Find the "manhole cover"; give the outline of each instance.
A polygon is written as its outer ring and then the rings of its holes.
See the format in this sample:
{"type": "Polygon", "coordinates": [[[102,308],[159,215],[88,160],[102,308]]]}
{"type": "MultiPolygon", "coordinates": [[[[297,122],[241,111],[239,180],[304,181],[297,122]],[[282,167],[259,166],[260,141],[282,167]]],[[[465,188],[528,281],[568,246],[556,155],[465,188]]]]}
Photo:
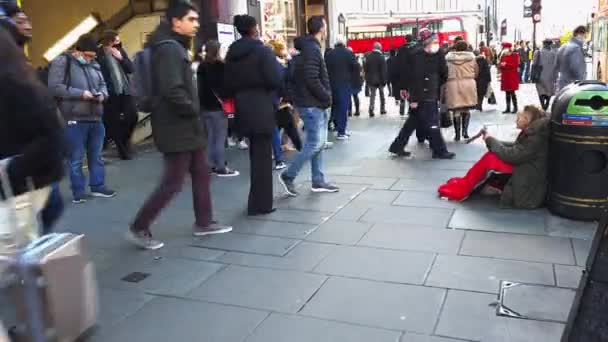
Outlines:
{"type": "Polygon", "coordinates": [[[541,285],[520,283],[506,281],[502,281],[499,296],[499,302],[497,308],[497,315],[515,318],[555,322],[563,323],[567,322],[570,309],[574,300],[575,294],[574,290],[541,285]]]}
{"type": "Polygon", "coordinates": [[[121,279],[123,281],[133,283],[138,283],[142,281],[150,276],[151,275],[147,273],[137,272],[132,272],[126,276],[121,279]]]}

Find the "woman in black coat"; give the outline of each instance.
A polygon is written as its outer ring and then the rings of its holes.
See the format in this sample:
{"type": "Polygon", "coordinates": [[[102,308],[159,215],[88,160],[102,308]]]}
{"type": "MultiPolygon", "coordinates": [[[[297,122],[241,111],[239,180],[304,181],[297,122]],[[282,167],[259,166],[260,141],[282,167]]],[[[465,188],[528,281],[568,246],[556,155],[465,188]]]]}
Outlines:
{"type": "Polygon", "coordinates": [[[489,86],[492,80],[491,75],[491,71],[490,66],[486,58],[477,50],[475,52],[477,63],[479,68],[479,72],[476,80],[477,92],[478,104],[477,108],[479,111],[483,111],[483,102],[489,86]]]}
{"type": "Polygon", "coordinates": [[[249,137],[250,142],[251,182],[248,209],[249,215],[261,215],[274,212],[273,201],[273,193],[272,136],[276,126],[275,111],[273,100],[273,93],[280,89],[282,80],[279,65],[273,52],[258,39],[259,34],[255,18],[247,15],[236,15],[234,19],[234,24],[242,38],[232,44],[226,57],[225,74],[225,85],[227,93],[235,98],[236,109],[235,122],[236,128],[241,135],[249,137]]]}

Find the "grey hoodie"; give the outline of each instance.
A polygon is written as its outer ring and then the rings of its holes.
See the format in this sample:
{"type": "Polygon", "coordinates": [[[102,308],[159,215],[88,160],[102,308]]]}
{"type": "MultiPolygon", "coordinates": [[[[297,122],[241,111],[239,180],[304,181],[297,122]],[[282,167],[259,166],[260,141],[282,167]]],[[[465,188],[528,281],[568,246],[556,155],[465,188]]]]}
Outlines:
{"type": "Polygon", "coordinates": [[[104,98],[108,99],[108,91],[99,65],[95,60],[87,64],[82,64],[70,55],[66,54],[62,54],[53,61],[50,67],[48,81],[48,85],[51,93],[54,97],[59,99],[59,108],[65,121],[101,121],[103,113],[103,104],[98,102],[82,99],[83,93],[87,90],[94,94],[101,93],[104,98]],[[66,70],[69,66],[69,72],[66,70]]]}

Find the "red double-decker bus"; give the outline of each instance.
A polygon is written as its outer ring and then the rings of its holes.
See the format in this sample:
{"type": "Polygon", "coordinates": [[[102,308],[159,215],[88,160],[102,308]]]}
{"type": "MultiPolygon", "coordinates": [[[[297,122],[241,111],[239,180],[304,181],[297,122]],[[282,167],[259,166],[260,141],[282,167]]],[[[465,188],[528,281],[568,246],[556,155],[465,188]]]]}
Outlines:
{"type": "Polygon", "coordinates": [[[463,18],[459,16],[451,16],[447,17],[437,17],[413,19],[407,19],[394,22],[379,24],[369,24],[357,26],[349,26],[347,36],[348,46],[352,48],[354,53],[366,53],[373,50],[373,45],[377,42],[381,43],[384,51],[388,51],[401,47],[405,42],[405,34],[415,33],[417,29],[428,28],[433,32],[437,33],[440,45],[447,42],[451,44],[457,36],[461,36],[467,40],[467,34],[464,28],[463,18]]]}

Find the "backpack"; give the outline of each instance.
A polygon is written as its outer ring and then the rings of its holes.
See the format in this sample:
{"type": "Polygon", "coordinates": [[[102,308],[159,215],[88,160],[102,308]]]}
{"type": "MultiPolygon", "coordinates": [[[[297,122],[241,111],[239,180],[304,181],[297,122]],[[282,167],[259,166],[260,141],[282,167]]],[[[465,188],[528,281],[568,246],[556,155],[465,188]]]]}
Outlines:
{"type": "Polygon", "coordinates": [[[163,40],[155,44],[147,46],[142,50],[136,53],[134,59],[134,72],[132,77],[133,95],[135,96],[137,107],[141,112],[152,112],[154,91],[153,82],[152,58],[153,48],[169,43],[175,44],[183,48],[176,40],[163,40]]]}

